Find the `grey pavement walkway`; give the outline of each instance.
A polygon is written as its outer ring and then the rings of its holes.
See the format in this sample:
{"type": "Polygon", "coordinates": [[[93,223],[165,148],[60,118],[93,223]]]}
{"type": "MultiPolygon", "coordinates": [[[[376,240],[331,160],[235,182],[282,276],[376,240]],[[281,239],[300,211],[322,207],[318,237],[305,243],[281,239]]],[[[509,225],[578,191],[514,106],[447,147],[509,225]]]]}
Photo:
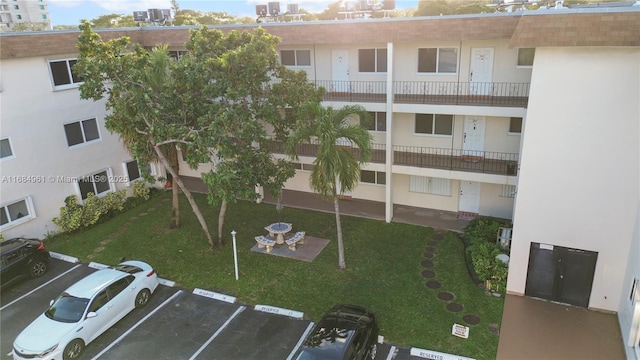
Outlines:
{"type": "MultiPolygon", "coordinates": [[[[588,310],[583,308],[515,295],[507,295],[505,299],[497,358],[499,360],[525,359],[529,360],[576,359],[625,359],[621,334],[616,314],[588,310]]],[[[399,205],[394,205],[394,214],[392,221],[432,227],[436,229],[461,232],[468,223],[466,219],[458,219],[456,213],[399,205]]],[[[315,194],[289,190],[283,190],[283,206],[329,212],[334,212],[332,203],[315,194]]],[[[340,201],[341,214],[365,217],[384,220],[384,204],[380,202],[354,199],[340,201]]],[[[206,188],[198,178],[185,178],[185,184],[194,191],[206,192],[206,188]]],[[[265,194],[264,203],[277,203],[269,194],[265,194]]]]}

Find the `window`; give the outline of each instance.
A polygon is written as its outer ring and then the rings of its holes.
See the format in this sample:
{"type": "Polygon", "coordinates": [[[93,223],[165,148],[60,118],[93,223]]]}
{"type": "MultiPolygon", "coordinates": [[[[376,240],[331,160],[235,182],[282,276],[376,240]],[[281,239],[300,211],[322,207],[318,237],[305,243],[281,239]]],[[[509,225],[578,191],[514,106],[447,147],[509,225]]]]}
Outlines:
{"type": "Polygon", "coordinates": [[[387,49],[383,48],[378,49],[359,49],[359,72],[387,72],[387,49]]]}
{"type": "Polygon", "coordinates": [[[499,196],[501,197],[510,198],[514,198],[516,193],[516,185],[502,185],[501,188],[499,196]]]}
{"type": "Polygon", "coordinates": [[[522,126],[522,121],[523,119],[519,117],[511,117],[510,119],[509,132],[511,134],[521,134],[522,126]]]}
{"type": "Polygon", "coordinates": [[[22,16],[18,14],[19,15],[16,15],[17,20],[21,20],[22,18],[22,16]]]}
{"type": "Polygon", "coordinates": [[[60,60],[50,61],[49,65],[51,73],[53,79],[54,87],[69,88],[68,84],[69,85],[77,84],[83,81],[73,73],[72,69],[78,60],[74,59],[67,59],[65,60],[60,60]]]}
{"type": "Polygon", "coordinates": [[[47,19],[47,15],[46,14],[42,14],[42,19],[45,20],[47,19]]]}
{"type": "Polygon", "coordinates": [[[126,172],[128,176],[129,182],[142,178],[141,171],[139,167],[138,163],[136,160],[132,160],[132,161],[125,163],[126,172]]]}
{"type": "Polygon", "coordinates": [[[121,279],[110,285],[109,285],[108,289],[109,297],[110,301],[112,299],[128,287],[129,284],[133,281],[134,277],[135,276],[129,275],[126,277],[121,279]]]}
{"type": "Polygon", "coordinates": [[[109,181],[109,170],[104,170],[87,176],[82,177],[78,179],[78,184],[82,200],[86,200],[88,198],[88,194],[92,193],[97,196],[104,194],[111,191],[111,185],[109,181]]]}
{"type": "Polygon", "coordinates": [[[297,170],[312,171],[314,167],[314,165],[312,164],[307,164],[295,162],[292,162],[293,167],[297,170]]]}
{"type": "Polygon", "coordinates": [[[97,311],[105,305],[109,300],[107,292],[107,290],[103,290],[95,297],[90,306],[89,309],[90,312],[95,312],[97,311]]]}
{"type": "Polygon", "coordinates": [[[378,131],[382,132],[386,131],[386,112],[369,112],[369,121],[367,125],[361,119],[361,125],[371,131],[378,131]]]}
{"type": "Polygon", "coordinates": [[[68,144],[69,147],[88,142],[100,139],[97,123],[96,119],[90,119],[67,124],[64,125],[64,127],[68,144]]]}
{"type": "Polygon", "coordinates": [[[453,115],[437,114],[416,114],[415,121],[415,133],[420,134],[442,135],[451,136],[453,132],[453,115]]]}
{"type": "Polygon", "coordinates": [[[386,184],[386,173],[384,172],[371,171],[365,170],[361,170],[360,179],[361,182],[365,183],[369,183],[382,185],[386,184]]]}
{"type": "Polygon", "coordinates": [[[457,73],[457,48],[420,48],[418,51],[418,73],[457,73]]]}
{"type": "Polygon", "coordinates": [[[143,174],[155,175],[156,174],[154,165],[151,163],[147,164],[146,168],[140,166],[137,160],[133,160],[123,164],[126,175],[129,182],[132,182],[139,179],[143,179],[143,174]]]}
{"type": "Polygon", "coordinates": [[[16,10],[19,10],[19,5],[15,5],[12,7],[16,10]]]}
{"type": "Polygon", "coordinates": [[[45,9],[44,5],[39,5],[39,9],[41,10],[45,10],[45,9]]]}
{"type": "Polygon", "coordinates": [[[533,64],[535,53],[535,48],[520,48],[519,50],[518,48],[518,53],[517,66],[527,67],[531,67],[533,64]]]}
{"type": "Polygon", "coordinates": [[[0,229],[23,222],[27,220],[35,217],[31,197],[28,197],[23,199],[2,205],[0,212],[0,229]]]}
{"type": "Polygon", "coordinates": [[[280,54],[281,54],[281,64],[288,66],[310,66],[311,64],[310,50],[282,50],[280,54]]]}
{"type": "Polygon", "coordinates": [[[410,192],[422,193],[445,196],[451,196],[451,180],[449,179],[429,177],[415,176],[410,176],[410,192]]]}
{"type": "Polygon", "coordinates": [[[11,144],[9,138],[3,138],[1,139],[0,140],[0,158],[4,159],[7,158],[13,158],[14,156],[11,144]]]}

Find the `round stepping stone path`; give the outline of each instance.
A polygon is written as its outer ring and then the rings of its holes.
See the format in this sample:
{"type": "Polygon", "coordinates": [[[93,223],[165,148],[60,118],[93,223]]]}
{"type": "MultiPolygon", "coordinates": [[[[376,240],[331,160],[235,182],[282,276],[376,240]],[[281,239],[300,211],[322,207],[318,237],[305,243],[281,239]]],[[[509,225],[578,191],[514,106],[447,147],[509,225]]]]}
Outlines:
{"type": "MultiPolygon", "coordinates": [[[[432,235],[431,239],[427,241],[427,245],[424,250],[423,255],[424,259],[421,263],[422,267],[427,268],[432,270],[423,270],[420,275],[425,278],[434,278],[437,273],[431,269],[435,266],[434,262],[430,260],[435,256],[435,252],[437,247],[442,240],[444,240],[444,233],[437,232],[432,235]]],[[[445,291],[441,291],[436,295],[439,300],[447,302],[446,307],[447,311],[454,313],[458,313],[464,310],[464,306],[460,303],[450,302],[455,298],[455,294],[445,291]]],[[[474,314],[466,314],[461,318],[467,325],[476,325],[480,324],[481,320],[479,316],[474,314]]],[[[439,289],[443,286],[441,283],[435,280],[430,280],[425,283],[425,287],[432,289],[439,289]]],[[[490,324],[488,328],[489,332],[499,335],[499,324],[490,324]]]]}
{"type": "Polygon", "coordinates": [[[421,275],[426,278],[431,278],[435,277],[435,273],[433,271],[427,270],[425,270],[421,272],[421,275]]]}
{"type": "Polygon", "coordinates": [[[422,266],[426,268],[431,268],[435,265],[434,264],[432,261],[428,260],[423,260],[421,263],[422,266]]]}
{"type": "Polygon", "coordinates": [[[439,289],[441,286],[440,282],[433,280],[426,282],[425,284],[428,288],[433,289],[439,289]]]}
{"type": "Polygon", "coordinates": [[[478,325],[480,322],[480,317],[476,315],[472,314],[466,314],[468,315],[464,315],[462,319],[468,324],[471,325],[478,325]]]}

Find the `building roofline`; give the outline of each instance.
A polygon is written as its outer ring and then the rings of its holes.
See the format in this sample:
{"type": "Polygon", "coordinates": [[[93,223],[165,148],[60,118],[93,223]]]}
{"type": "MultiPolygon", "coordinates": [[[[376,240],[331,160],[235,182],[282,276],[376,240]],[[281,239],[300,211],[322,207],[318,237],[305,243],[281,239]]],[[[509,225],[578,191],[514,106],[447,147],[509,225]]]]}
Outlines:
{"type": "MultiPolygon", "coordinates": [[[[498,13],[357,20],[339,20],[304,22],[282,22],[247,24],[229,24],[208,26],[222,31],[239,30],[250,30],[259,27],[280,38],[282,45],[320,44],[340,46],[345,45],[381,43],[468,41],[483,40],[508,40],[511,48],[532,47],[578,46],[640,46],[640,6],[606,8],[552,9],[498,13]]],[[[77,52],[75,45],[80,30],[69,30],[15,33],[0,33],[0,59],[68,54],[77,52]]],[[[196,29],[200,26],[158,27],[145,27],[94,29],[103,39],[107,40],[122,36],[129,36],[132,41],[148,46],[164,44],[174,48],[182,46],[188,38],[190,29],[196,29]]]]}

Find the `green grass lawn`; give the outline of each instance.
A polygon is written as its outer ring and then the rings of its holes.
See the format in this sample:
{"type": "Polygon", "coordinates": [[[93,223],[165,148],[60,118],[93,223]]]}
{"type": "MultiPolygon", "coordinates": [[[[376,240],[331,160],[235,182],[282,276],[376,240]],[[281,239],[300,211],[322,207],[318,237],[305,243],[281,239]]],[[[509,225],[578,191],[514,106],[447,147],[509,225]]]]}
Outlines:
{"type": "MultiPolygon", "coordinates": [[[[122,257],[146,261],[155,267],[159,276],[171,280],[188,289],[202,288],[238,297],[239,302],[252,305],[259,303],[302,311],[308,319],[318,320],[324,311],[336,303],[354,303],[370,308],[378,315],[381,333],[387,342],[409,347],[416,347],[482,359],[495,359],[499,337],[488,330],[489,325],[501,323],[503,299],[487,295],[470,280],[464,260],[462,243],[454,233],[444,232],[444,239],[436,246],[433,271],[443,288],[435,290],[425,287],[426,279],[421,276],[423,253],[435,231],[431,228],[341,215],[347,270],[338,270],[335,214],[287,208],[278,215],[274,205],[243,202],[229,205],[224,226],[225,247],[211,251],[200,227],[185,198],[181,198],[181,227],[173,230],[168,229],[170,214],[170,193],[163,193],[140,205],[85,231],[54,236],[47,239],[47,246],[52,251],[74,256],[85,262],[94,261],[110,265],[117,264],[122,257]],[[255,243],[254,236],[265,234],[264,226],[280,220],[293,223],[295,231],[304,230],[310,236],[332,240],[312,263],[249,251],[255,243]],[[482,323],[471,327],[469,340],[450,335],[453,323],[464,324],[462,316],[470,313],[478,315],[482,323]],[[447,312],[446,303],[435,296],[442,290],[455,294],[454,302],[464,305],[464,310],[458,313],[447,312]],[[235,281],[231,230],[236,231],[240,277],[235,281]]],[[[213,235],[217,233],[218,209],[206,204],[206,196],[195,194],[213,235]]]]}

